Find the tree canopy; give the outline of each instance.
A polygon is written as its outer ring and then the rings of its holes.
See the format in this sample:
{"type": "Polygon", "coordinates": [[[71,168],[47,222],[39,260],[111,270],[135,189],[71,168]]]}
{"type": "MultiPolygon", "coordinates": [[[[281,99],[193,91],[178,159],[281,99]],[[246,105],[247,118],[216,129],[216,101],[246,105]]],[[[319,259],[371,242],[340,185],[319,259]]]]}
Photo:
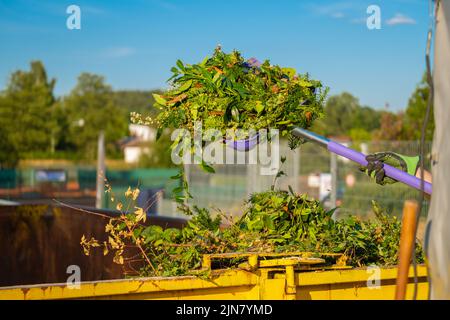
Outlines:
{"type": "MultiPolygon", "coordinates": [[[[31,61],[29,70],[18,70],[12,73],[4,89],[0,94],[0,168],[13,167],[17,164],[18,160],[39,154],[43,154],[51,158],[58,152],[64,152],[77,158],[96,159],[97,139],[100,131],[104,131],[108,156],[121,156],[118,141],[128,135],[128,125],[130,121],[130,112],[137,112],[146,115],[154,116],[160,111],[153,106],[154,100],[153,94],[161,91],[125,90],[113,91],[102,76],[83,72],[78,78],[77,84],[67,96],[59,98],[54,97],[55,79],[49,79],[43,63],[39,61],[31,61]]],[[[354,140],[416,140],[420,138],[422,124],[425,114],[429,92],[425,75],[412,94],[405,111],[396,113],[385,110],[376,110],[366,106],[362,106],[357,98],[347,92],[329,97],[325,107],[325,117],[316,122],[311,130],[323,135],[332,136],[346,136],[354,140]]],[[[141,164],[156,166],[170,166],[169,137],[164,136],[160,141],[149,146],[152,151],[151,155],[143,157],[141,164]]],[[[431,140],[434,129],[434,121],[432,113],[426,134],[426,140],[431,140]]]]}
{"type": "Polygon", "coordinates": [[[78,81],[75,87],[68,96],[62,100],[63,108],[67,115],[68,133],[68,141],[75,146],[78,151],[83,153],[84,157],[90,159],[96,159],[97,141],[100,131],[104,131],[107,151],[111,154],[118,153],[118,147],[116,142],[127,134],[127,130],[128,124],[125,111],[120,109],[114,102],[112,88],[106,84],[104,78],[98,75],[87,73],[83,73],[78,77],[78,81]]]}
{"type": "Polygon", "coordinates": [[[113,96],[114,102],[119,108],[125,111],[128,115],[132,112],[137,112],[146,115],[154,116],[159,110],[153,107],[155,101],[152,93],[162,93],[158,90],[147,91],[141,90],[118,90],[113,92],[113,96]]]}
{"type": "MultiPolygon", "coordinates": [[[[314,125],[313,130],[324,135],[346,136],[354,140],[419,140],[421,135],[421,129],[426,110],[429,93],[429,88],[425,75],[410,97],[406,111],[400,111],[395,113],[387,110],[376,110],[369,107],[360,105],[358,99],[349,93],[345,92],[338,95],[331,96],[327,101],[325,108],[325,118],[319,121],[314,125]]],[[[431,141],[433,136],[434,128],[434,123],[433,112],[431,115],[426,134],[426,140],[431,141]]]]}
{"type": "Polygon", "coordinates": [[[53,134],[57,124],[52,117],[55,100],[53,93],[53,89],[55,84],[55,79],[48,79],[44,66],[41,61],[32,61],[28,72],[20,70],[13,73],[10,78],[5,90],[2,92],[0,104],[0,124],[5,135],[18,153],[22,154],[26,152],[41,151],[51,151],[53,134]]]}
{"type": "Polygon", "coordinates": [[[348,92],[344,92],[340,94],[332,96],[327,100],[325,108],[325,117],[316,123],[313,130],[319,133],[327,136],[332,135],[342,135],[359,137],[357,139],[370,137],[370,132],[376,129],[380,126],[380,113],[372,108],[360,105],[359,100],[348,92]]]}
{"type": "Polygon", "coordinates": [[[63,152],[72,158],[92,160],[96,157],[97,140],[100,130],[105,132],[107,155],[120,157],[119,140],[128,135],[128,125],[130,121],[130,112],[136,111],[146,115],[154,115],[159,111],[153,107],[154,100],[152,93],[160,91],[126,90],[113,91],[102,76],[83,72],[78,78],[77,84],[67,96],[57,98],[53,95],[56,79],[48,79],[44,64],[40,61],[31,61],[29,70],[18,70],[12,73],[6,87],[0,94],[0,134],[2,138],[0,144],[0,167],[13,167],[17,164],[19,159],[45,156],[50,158],[55,156],[55,152],[63,152]]]}
{"type": "MultiPolygon", "coordinates": [[[[415,90],[412,94],[409,100],[406,110],[404,118],[404,135],[412,140],[416,140],[420,139],[422,126],[426,111],[428,99],[430,93],[429,86],[426,80],[426,74],[424,74],[422,80],[417,86],[415,90]]],[[[428,123],[425,138],[426,140],[431,141],[433,137],[434,127],[435,129],[434,120],[434,115],[431,108],[430,119],[428,123]]]]}

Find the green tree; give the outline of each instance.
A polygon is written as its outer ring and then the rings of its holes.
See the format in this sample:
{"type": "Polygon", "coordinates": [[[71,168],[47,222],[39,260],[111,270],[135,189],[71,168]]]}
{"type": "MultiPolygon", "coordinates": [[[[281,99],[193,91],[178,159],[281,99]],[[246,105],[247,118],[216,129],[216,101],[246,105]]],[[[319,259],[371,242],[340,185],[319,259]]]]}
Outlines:
{"type": "Polygon", "coordinates": [[[360,129],[364,130],[369,133],[379,128],[381,124],[381,112],[366,106],[362,106],[364,107],[357,108],[353,116],[353,129],[360,129]]]}
{"type": "Polygon", "coordinates": [[[103,77],[98,75],[86,73],[82,73],[78,78],[77,84],[70,94],[63,100],[63,107],[68,117],[68,143],[72,144],[86,159],[96,159],[97,141],[100,131],[104,131],[107,153],[111,156],[119,156],[119,150],[117,141],[127,134],[128,115],[114,103],[113,92],[110,86],[106,84],[103,77]]]}
{"type": "Polygon", "coordinates": [[[66,112],[64,103],[63,99],[58,99],[55,104],[53,111],[53,117],[58,124],[58,125],[55,129],[54,134],[55,140],[54,140],[56,151],[68,151],[75,154],[76,149],[76,145],[74,145],[70,139],[69,130],[69,117],[66,112]]]}
{"type": "Polygon", "coordinates": [[[38,151],[52,151],[52,136],[57,125],[52,116],[55,101],[53,91],[55,83],[54,79],[49,80],[43,64],[39,61],[32,61],[30,71],[24,71],[20,70],[13,72],[6,87],[2,95],[2,101],[0,105],[0,125],[9,142],[22,157],[23,153],[38,151]]]}
{"type": "MultiPolygon", "coordinates": [[[[17,165],[19,158],[18,152],[15,145],[11,142],[9,134],[1,125],[0,128],[0,169],[7,168],[13,168],[17,165]]],[[[1,107],[1,100],[0,102],[0,109],[1,107]]]]}
{"type": "Polygon", "coordinates": [[[155,116],[159,111],[159,110],[153,107],[154,101],[153,93],[161,94],[162,92],[158,90],[149,91],[137,90],[116,90],[113,95],[114,99],[114,103],[129,114],[132,112],[136,112],[145,115],[155,116]]]}
{"type": "Polygon", "coordinates": [[[361,135],[368,137],[373,130],[379,128],[380,124],[380,113],[377,111],[369,107],[362,107],[359,102],[358,99],[349,93],[344,92],[340,94],[332,96],[327,100],[325,108],[325,117],[316,123],[312,129],[319,133],[326,135],[344,135],[351,136],[351,132],[353,129],[353,135],[361,139],[361,135]]]}
{"type": "MultiPolygon", "coordinates": [[[[410,140],[419,140],[421,136],[422,125],[425,117],[428,100],[430,92],[428,84],[426,80],[426,75],[425,73],[421,81],[417,86],[415,90],[412,94],[409,100],[408,105],[406,109],[404,123],[404,129],[405,139],[410,140]]],[[[428,123],[427,128],[425,139],[431,141],[433,137],[434,127],[434,116],[431,108],[430,119],[428,123]]]]}

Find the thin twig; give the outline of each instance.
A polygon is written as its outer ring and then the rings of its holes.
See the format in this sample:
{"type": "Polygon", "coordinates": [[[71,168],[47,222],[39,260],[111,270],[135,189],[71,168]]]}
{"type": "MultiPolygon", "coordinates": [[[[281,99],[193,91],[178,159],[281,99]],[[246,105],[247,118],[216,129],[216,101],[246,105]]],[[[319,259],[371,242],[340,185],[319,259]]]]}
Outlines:
{"type": "Polygon", "coordinates": [[[78,211],[95,215],[105,218],[110,219],[114,218],[110,216],[104,214],[98,213],[91,211],[80,208],[67,204],[55,199],[52,199],[56,202],[61,205],[75,210],[78,211]]]}

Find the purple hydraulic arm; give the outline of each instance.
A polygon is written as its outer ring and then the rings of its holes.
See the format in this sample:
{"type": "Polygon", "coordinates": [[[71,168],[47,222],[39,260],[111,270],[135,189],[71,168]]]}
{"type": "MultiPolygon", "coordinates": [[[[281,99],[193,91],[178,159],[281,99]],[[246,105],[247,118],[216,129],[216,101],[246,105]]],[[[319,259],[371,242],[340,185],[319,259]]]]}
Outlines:
{"type": "MultiPolygon", "coordinates": [[[[343,145],[316,134],[307,130],[299,128],[294,128],[292,132],[293,135],[312,141],[326,148],[331,152],[351,160],[363,166],[367,166],[366,155],[349,148],[343,145]]],[[[421,190],[421,179],[418,178],[403,171],[386,164],[383,167],[387,176],[403,183],[419,190],[421,190]]],[[[424,181],[424,192],[431,196],[432,190],[432,184],[424,181]]]]}

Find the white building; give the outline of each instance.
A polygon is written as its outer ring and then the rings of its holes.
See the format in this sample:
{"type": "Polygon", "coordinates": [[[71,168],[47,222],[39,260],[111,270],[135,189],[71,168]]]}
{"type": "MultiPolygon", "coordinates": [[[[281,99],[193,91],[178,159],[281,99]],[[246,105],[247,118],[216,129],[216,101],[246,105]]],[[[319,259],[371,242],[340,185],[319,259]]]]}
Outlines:
{"type": "Polygon", "coordinates": [[[124,159],[126,163],[137,163],[143,154],[149,154],[150,150],[149,145],[156,140],[156,129],[145,125],[130,124],[129,127],[130,136],[122,145],[124,153],[124,159]]]}
{"type": "Polygon", "coordinates": [[[156,140],[156,131],[154,128],[147,126],[144,125],[130,124],[129,127],[130,136],[138,138],[142,141],[144,141],[151,142],[156,140]]]}

